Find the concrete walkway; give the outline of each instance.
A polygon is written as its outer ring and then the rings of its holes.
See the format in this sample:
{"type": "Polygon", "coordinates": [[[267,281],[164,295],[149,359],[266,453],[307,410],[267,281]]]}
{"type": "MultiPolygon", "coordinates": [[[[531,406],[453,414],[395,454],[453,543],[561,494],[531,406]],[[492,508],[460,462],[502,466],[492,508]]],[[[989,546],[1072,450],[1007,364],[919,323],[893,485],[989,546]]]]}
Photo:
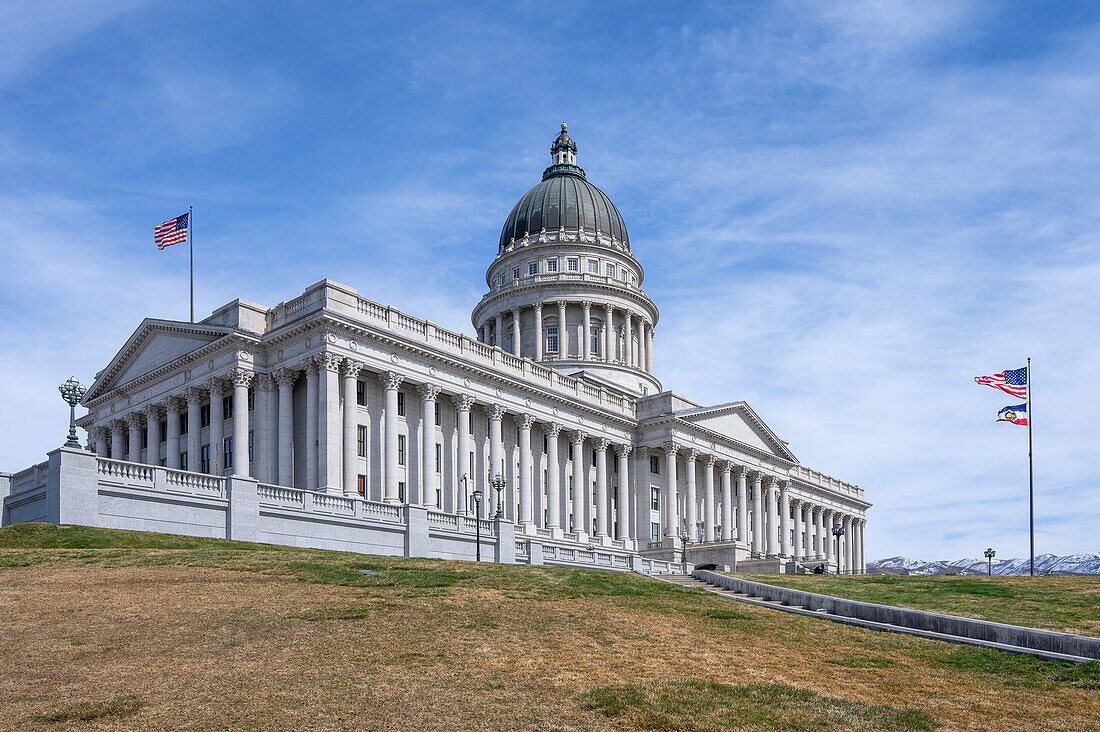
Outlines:
{"type": "Polygon", "coordinates": [[[712,592],[721,597],[785,612],[817,618],[874,630],[912,635],[919,637],[1015,653],[1032,655],[1042,660],[1082,663],[1097,660],[1091,657],[1052,652],[963,636],[918,629],[834,614],[823,609],[815,609],[802,606],[787,604],[742,592],[732,591],[698,579],[690,575],[674,575],[652,576],[656,580],[678,585],[682,587],[712,592]]]}

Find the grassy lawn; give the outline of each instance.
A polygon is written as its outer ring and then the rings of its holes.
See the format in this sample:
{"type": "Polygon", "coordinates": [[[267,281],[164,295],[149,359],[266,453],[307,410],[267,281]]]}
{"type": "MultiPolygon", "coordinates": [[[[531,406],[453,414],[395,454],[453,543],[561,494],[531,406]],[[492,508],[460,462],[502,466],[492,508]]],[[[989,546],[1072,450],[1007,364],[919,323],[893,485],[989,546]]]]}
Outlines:
{"type": "Polygon", "coordinates": [[[746,579],[862,601],[940,612],[999,622],[1095,636],[1100,636],[1100,577],[987,577],[888,575],[862,575],[858,576],[738,574],[746,579]]]}
{"type": "Polygon", "coordinates": [[[826,623],[751,606],[624,573],[392,558],[89,528],[25,525],[0,531],[0,729],[168,729],[587,730],[827,730],[1034,729],[1091,730],[1100,716],[1100,664],[1067,665],[826,623]]]}

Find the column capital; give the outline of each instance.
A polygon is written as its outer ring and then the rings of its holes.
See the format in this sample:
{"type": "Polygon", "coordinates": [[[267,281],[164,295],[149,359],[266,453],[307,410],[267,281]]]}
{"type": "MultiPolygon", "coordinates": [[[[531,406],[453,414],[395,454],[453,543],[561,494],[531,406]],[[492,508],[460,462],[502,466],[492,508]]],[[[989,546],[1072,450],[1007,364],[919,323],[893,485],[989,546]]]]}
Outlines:
{"type": "Polygon", "coordinates": [[[559,309],[564,309],[568,306],[568,301],[566,300],[558,300],[557,299],[556,304],[559,309]]]}
{"type": "Polygon", "coordinates": [[[727,460],[722,460],[720,466],[720,471],[724,474],[733,472],[735,465],[731,461],[727,460]]]}
{"type": "Polygon", "coordinates": [[[280,368],[274,372],[274,377],[279,386],[280,387],[294,386],[292,385],[298,377],[298,371],[287,368],[280,368]]]}
{"type": "Polygon", "coordinates": [[[466,394],[460,394],[452,397],[452,401],[457,412],[458,411],[469,411],[473,408],[474,401],[473,396],[466,394]]]}
{"type": "Polygon", "coordinates": [[[225,383],[221,379],[215,378],[209,380],[205,383],[205,387],[209,393],[212,400],[222,395],[225,387],[225,383]]]}
{"type": "Polygon", "coordinates": [[[91,432],[89,434],[94,440],[107,439],[110,433],[108,429],[100,425],[98,425],[93,427],[91,432]]]}
{"type": "Polygon", "coordinates": [[[690,462],[695,462],[697,458],[699,453],[693,448],[683,448],[682,450],[685,461],[690,462]]]}
{"type": "Polygon", "coordinates": [[[732,465],[735,478],[740,479],[743,477],[748,478],[750,471],[748,466],[737,464],[732,465]]]}
{"type": "Polygon", "coordinates": [[[533,307],[537,312],[541,313],[543,307],[543,303],[540,301],[534,303],[533,307]]]}
{"type": "Polygon", "coordinates": [[[562,430],[562,424],[555,422],[550,422],[545,425],[545,433],[548,437],[557,438],[560,434],[562,430]]]}
{"type": "Polygon", "coordinates": [[[785,494],[788,493],[790,488],[792,484],[792,481],[788,479],[784,479],[780,478],[777,481],[780,491],[785,494]]]}
{"type": "Polygon", "coordinates": [[[515,416],[515,422],[518,429],[524,429],[529,430],[535,422],[534,416],[525,413],[515,416]]]}
{"type": "Polygon", "coordinates": [[[168,415],[179,415],[181,408],[180,397],[170,396],[165,401],[165,408],[168,415]]]}
{"type": "Polygon", "coordinates": [[[315,355],[314,358],[317,364],[318,370],[322,369],[333,372],[339,372],[343,357],[331,352],[324,352],[315,355]]]}
{"type": "Polygon", "coordinates": [[[246,387],[250,386],[255,376],[255,373],[249,370],[235,368],[230,371],[229,375],[234,387],[246,387]]]}
{"type": "Polygon", "coordinates": [[[312,373],[316,373],[318,370],[317,355],[316,354],[304,357],[300,365],[299,370],[306,372],[307,374],[312,373]]]}
{"type": "Polygon", "coordinates": [[[611,444],[610,440],[602,437],[594,439],[594,447],[597,452],[605,452],[611,444]]]}
{"type": "Polygon", "coordinates": [[[404,376],[392,371],[385,371],[378,375],[380,383],[381,383],[384,389],[398,389],[404,378],[404,376]]]}
{"type": "Polygon", "coordinates": [[[204,395],[203,390],[197,387],[190,387],[183,392],[184,398],[189,405],[193,403],[197,404],[200,403],[204,395]]]}
{"type": "Polygon", "coordinates": [[[712,468],[716,465],[717,460],[716,456],[712,455],[705,455],[703,458],[704,465],[708,468],[712,468]]]}
{"type": "Polygon", "coordinates": [[[501,420],[506,412],[506,410],[504,406],[497,404],[492,404],[487,407],[486,411],[489,416],[490,420],[497,421],[501,420]]]}
{"type": "Polygon", "coordinates": [[[794,496],[790,496],[789,501],[790,505],[797,510],[805,503],[805,500],[800,497],[794,496]]]}
{"type": "Polygon", "coordinates": [[[576,430],[571,433],[570,438],[571,443],[576,444],[582,444],[588,437],[586,432],[576,430]]]}
{"type": "Polygon", "coordinates": [[[614,305],[610,303],[606,303],[604,306],[605,310],[607,313],[611,313],[614,309],[614,305]]]}
{"type": "Polygon", "coordinates": [[[628,456],[632,452],[633,446],[629,444],[619,444],[614,447],[616,454],[619,458],[624,458],[628,456]]]}
{"type": "Polygon", "coordinates": [[[650,448],[646,446],[638,446],[636,453],[637,458],[644,460],[648,459],[650,451],[650,448]]]}
{"type": "Polygon", "coordinates": [[[343,373],[345,377],[358,378],[359,373],[365,368],[365,363],[349,358],[344,358],[342,366],[343,373]]]}
{"type": "Polygon", "coordinates": [[[768,475],[763,475],[763,481],[766,486],[769,490],[774,489],[779,484],[779,480],[776,476],[768,475]]]}
{"type": "Polygon", "coordinates": [[[125,419],[129,427],[134,428],[140,428],[144,423],[144,415],[140,412],[132,412],[127,414],[125,419]]]}
{"type": "MultiPolygon", "coordinates": [[[[127,425],[120,419],[118,420],[113,420],[110,424],[110,431],[113,436],[121,437],[124,433],[127,425]]],[[[113,456],[117,459],[118,459],[118,456],[113,456]]]]}
{"type": "Polygon", "coordinates": [[[272,390],[275,386],[275,382],[272,374],[265,372],[261,372],[256,375],[257,387],[262,390],[272,390]]]}
{"type": "Polygon", "coordinates": [[[159,421],[163,414],[164,410],[158,405],[148,405],[144,410],[148,420],[155,421],[159,421]]]}
{"type": "Polygon", "coordinates": [[[441,391],[441,387],[430,383],[425,383],[418,386],[418,392],[424,401],[435,401],[441,391]]]}
{"type": "Polygon", "coordinates": [[[582,308],[586,311],[590,311],[592,307],[593,303],[590,301],[582,301],[581,304],[582,308]]]}
{"type": "Polygon", "coordinates": [[[662,443],[662,449],[668,454],[673,456],[679,451],[680,447],[678,444],[673,441],[666,441],[662,443]]]}

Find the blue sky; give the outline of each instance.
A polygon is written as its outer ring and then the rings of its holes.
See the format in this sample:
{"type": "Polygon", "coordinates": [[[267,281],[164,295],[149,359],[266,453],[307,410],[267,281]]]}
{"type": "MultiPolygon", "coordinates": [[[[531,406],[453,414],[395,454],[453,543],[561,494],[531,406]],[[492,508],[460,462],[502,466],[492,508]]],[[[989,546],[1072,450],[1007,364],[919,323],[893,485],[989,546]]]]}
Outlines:
{"type": "Polygon", "coordinates": [[[144,316],[187,318],[186,250],[156,252],[150,228],[195,205],[198,317],[237,296],[272,305],[324,276],[346,282],[367,296],[466,333],[507,210],[538,179],[559,123],[567,120],[588,174],[620,207],[662,318],[656,332],[656,368],[665,385],[706,404],[747,400],[806,464],[865,487],[874,504],[868,525],[869,558],[902,554],[932,559],[977,556],[990,545],[1003,557],[1026,555],[1026,430],[992,421],[1011,398],[974,384],[971,377],[1034,362],[1039,552],[1099,552],[1100,270],[1100,11],[1094,3],[971,3],[963,2],[386,4],[269,3],[9,2],[0,7],[0,387],[0,470],[20,470],[61,442],[66,414],[55,387],[73,372],[88,384],[144,316]]]}

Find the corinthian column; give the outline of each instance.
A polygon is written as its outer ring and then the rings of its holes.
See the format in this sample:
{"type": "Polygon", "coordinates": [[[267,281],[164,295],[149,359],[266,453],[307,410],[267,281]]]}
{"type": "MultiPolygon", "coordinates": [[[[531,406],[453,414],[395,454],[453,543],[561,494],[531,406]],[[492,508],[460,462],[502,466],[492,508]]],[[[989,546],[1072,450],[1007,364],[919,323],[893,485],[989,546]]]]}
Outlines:
{"type": "Polygon", "coordinates": [[[629,311],[624,310],[624,363],[628,366],[634,366],[633,349],[633,344],[632,323],[633,317],[629,311]]]}
{"type": "Polygon", "coordinates": [[[604,360],[608,362],[616,361],[615,338],[613,319],[613,306],[608,303],[605,307],[605,323],[604,334],[605,338],[604,351],[604,360]]]}
{"type": "Polygon", "coordinates": [[[558,358],[563,360],[568,358],[568,349],[569,335],[567,327],[566,314],[566,309],[567,303],[564,299],[557,302],[559,316],[558,317],[558,358]]]}
{"type": "Polygon", "coordinates": [[[108,433],[107,429],[101,426],[96,426],[94,431],[95,441],[96,456],[104,458],[108,457],[109,450],[108,445],[108,433]]]}
{"type": "Polygon", "coordinates": [[[535,345],[535,360],[540,361],[543,359],[543,354],[545,338],[543,333],[542,312],[543,303],[539,302],[534,303],[535,323],[535,331],[534,335],[535,345]]]}
{"type": "Polygon", "coordinates": [[[522,353],[521,344],[521,308],[517,307],[511,309],[512,319],[513,346],[512,351],[514,356],[521,357],[522,353]]]}
{"type": "Polygon", "coordinates": [[[179,470],[181,453],[180,442],[180,428],[179,419],[181,406],[179,398],[169,397],[166,402],[167,425],[166,446],[166,467],[179,470]]]}
{"type": "Polygon", "coordinates": [[[233,474],[246,477],[250,477],[249,451],[248,446],[249,433],[248,412],[248,389],[254,377],[253,372],[242,369],[233,369],[230,373],[233,385],[234,408],[233,415],[233,474]]]}
{"type": "Polygon", "coordinates": [[[461,485],[459,490],[457,512],[461,514],[468,514],[467,494],[471,489],[471,482],[477,486],[476,477],[472,473],[472,466],[470,460],[471,445],[470,414],[473,404],[473,400],[471,396],[463,394],[455,396],[452,400],[456,411],[456,418],[458,434],[458,471],[461,477],[465,476],[465,481],[460,481],[461,485]]]}
{"type": "Polygon", "coordinates": [[[188,471],[200,472],[201,464],[201,409],[202,391],[197,388],[190,388],[186,391],[188,424],[187,439],[188,471]]]}
{"type": "Polygon", "coordinates": [[[581,343],[581,359],[588,360],[591,358],[591,348],[590,344],[591,332],[591,309],[592,303],[588,300],[581,303],[583,310],[583,325],[581,343]]]}
{"type": "Polygon", "coordinates": [[[632,448],[630,444],[616,445],[615,450],[618,460],[619,483],[617,493],[617,538],[625,541],[633,538],[630,531],[630,503],[629,458],[632,448]]]}
{"type": "Polygon", "coordinates": [[[653,373],[653,326],[649,325],[646,329],[646,344],[645,348],[646,356],[646,371],[651,374],[653,373]]]}
{"type": "Polygon", "coordinates": [[[731,472],[734,466],[728,461],[724,461],[721,466],[721,491],[722,499],[721,522],[722,529],[721,534],[721,541],[726,542],[733,540],[734,526],[733,493],[731,478],[731,472]]]}
{"type": "MultiPolygon", "coordinates": [[[[224,382],[217,379],[212,379],[206,384],[210,397],[210,412],[209,445],[211,455],[209,467],[211,474],[220,476],[225,473],[224,454],[224,425],[223,398],[224,382]]],[[[241,407],[234,398],[234,419],[237,412],[241,407]]],[[[201,467],[197,464],[194,469],[198,471],[201,467]]],[[[244,407],[247,411],[247,402],[244,407]]]]}
{"type": "Polygon", "coordinates": [[[713,542],[715,538],[716,510],[714,475],[715,456],[707,455],[704,460],[704,530],[703,537],[705,542],[713,542]]]}
{"type": "Polygon", "coordinates": [[[333,353],[324,353],[319,355],[318,422],[318,475],[319,489],[329,493],[342,493],[341,448],[342,419],[340,413],[339,380],[339,369],[343,358],[333,353]]]}
{"type": "Polygon", "coordinates": [[[278,424],[278,485],[290,487],[294,485],[293,440],[293,385],[298,375],[297,371],[285,368],[275,371],[275,377],[279,391],[278,424]]]}
{"type": "Polygon", "coordinates": [[[572,473],[574,485],[573,505],[574,509],[574,526],[580,541],[585,542],[591,531],[591,520],[589,515],[590,497],[589,488],[587,482],[587,472],[584,468],[583,461],[584,442],[587,436],[584,432],[576,431],[571,434],[572,454],[572,473]]]}
{"type": "Polygon", "coordinates": [[[802,519],[803,501],[798,498],[789,498],[790,507],[793,511],[793,538],[791,550],[791,557],[797,560],[804,559],[804,551],[802,545],[802,538],[803,524],[802,519]]]}
{"type": "Polygon", "coordinates": [[[304,365],[306,376],[305,464],[306,490],[316,491],[318,487],[318,414],[317,406],[318,396],[318,365],[315,358],[309,358],[304,365]]]}
{"type": "Polygon", "coordinates": [[[140,413],[135,412],[127,415],[126,419],[128,426],[128,447],[129,453],[127,458],[130,462],[141,463],[141,432],[143,420],[140,413]]]}
{"type": "Polygon", "coordinates": [[[763,494],[763,475],[758,471],[753,471],[752,475],[753,489],[752,543],[754,556],[761,557],[766,554],[766,543],[764,527],[765,518],[764,513],[765,500],[763,494]]]}
{"type": "Polygon", "coordinates": [[[607,448],[611,445],[608,439],[598,438],[594,441],[596,468],[596,537],[602,540],[609,540],[608,525],[608,498],[607,475],[607,448]]]}
{"type": "Polygon", "coordinates": [[[343,490],[345,495],[358,495],[358,456],[357,452],[358,440],[358,412],[357,395],[358,375],[365,364],[346,358],[343,364],[343,389],[344,393],[343,414],[343,490]]]}
{"type": "Polygon", "coordinates": [[[547,442],[547,526],[554,538],[560,538],[561,526],[561,482],[559,452],[559,440],[562,427],[559,423],[551,423],[546,426],[545,431],[547,442]]]}
{"type": "Polygon", "coordinates": [[[127,456],[125,450],[125,424],[120,420],[116,420],[110,423],[111,437],[111,459],[118,460],[125,460],[127,456]]]}
{"type": "Polygon", "coordinates": [[[519,524],[523,533],[532,535],[536,534],[533,513],[533,471],[531,441],[531,428],[535,420],[530,414],[523,414],[516,417],[517,437],[520,452],[519,499],[519,524]]]}
{"type": "Polygon", "coordinates": [[[163,412],[160,406],[154,405],[149,405],[145,411],[147,427],[147,446],[146,461],[148,465],[160,466],[159,455],[159,447],[161,440],[160,420],[163,412]]]}
{"type": "Polygon", "coordinates": [[[419,386],[418,390],[421,397],[421,454],[421,505],[442,508],[442,505],[436,506],[436,492],[438,484],[435,468],[435,415],[437,398],[441,390],[439,386],[425,383],[419,386]]]}
{"type": "Polygon", "coordinates": [[[383,500],[388,503],[400,503],[399,491],[398,456],[398,389],[404,376],[391,371],[380,373],[379,378],[384,391],[385,414],[384,419],[385,476],[383,500]]]}
{"type": "Polygon", "coordinates": [[[780,528],[780,522],[778,514],[778,479],[770,475],[766,480],[765,494],[768,519],[766,531],[767,555],[775,558],[779,553],[778,543],[780,528]]]}
{"type": "Polygon", "coordinates": [[[697,452],[693,449],[684,449],[686,487],[685,504],[685,516],[687,533],[689,542],[694,543],[698,541],[698,512],[696,482],[696,464],[697,452]]]}
{"type": "Polygon", "coordinates": [[[676,454],[679,448],[673,441],[664,442],[666,483],[665,489],[664,512],[665,525],[664,530],[666,548],[676,549],[679,538],[678,495],[676,460],[676,454]]]}

